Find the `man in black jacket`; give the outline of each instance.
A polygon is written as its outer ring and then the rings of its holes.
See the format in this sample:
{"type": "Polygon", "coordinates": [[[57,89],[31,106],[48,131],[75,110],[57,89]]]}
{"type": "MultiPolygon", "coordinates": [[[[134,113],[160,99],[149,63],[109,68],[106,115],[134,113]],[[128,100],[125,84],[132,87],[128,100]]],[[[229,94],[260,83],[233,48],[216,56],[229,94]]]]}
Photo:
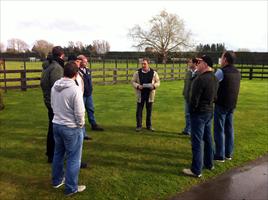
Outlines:
{"type": "Polygon", "coordinates": [[[183,131],[182,130],[182,134],[186,135],[190,135],[191,133],[190,119],[189,104],[189,95],[192,82],[197,75],[197,71],[196,67],[197,63],[198,62],[196,58],[193,58],[189,59],[187,64],[188,70],[186,74],[186,76],[184,82],[183,94],[185,103],[185,127],[183,131]]]}
{"type": "Polygon", "coordinates": [[[214,159],[220,162],[224,162],[226,160],[224,159],[231,160],[232,158],[234,143],[234,139],[233,116],[234,110],[236,106],[239,92],[241,75],[239,71],[234,67],[234,53],[226,51],[222,54],[221,61],[221,69],[217,70],[216,74],[215,74],[219,81],[218,97],[215,103],[214,120],[214,132],[215,150],[216,150],[215,154],[214,159]]]}
{"type": "Polygon", "coordinates": [[[64,53],[63,49],[59,46],[55,46],[52,50],[52,56],[47,58],[49,59],[42,64],[43,69],[40,84],[42,89],[44,100],[44,102],[47,108],[48,112],[49,123],[47,137],[47,147],[46,154],[48,158],[48,163],[52,163],[54,154],[54,147],[55,145],[53,131],[53,126],[52,122],[54,115],[53,110],[51,107],[51,89],[55,82],[59,79],[63,77],[64,57],[64,53]]]}
{"type": "Polygon", "coordinates": [[[201,173],[204,163],[204,167],[210,170],[214,168],[213,163],[213,149],[211,131],[211,125],[213,113],[213,104],[216,98],[218,83],[217,79],[214,74],[212,69],[213,63],[210,57],[205,55],[198,59],[197,70],[199,74],[194,80],[190,92],[190,109],[191,131],[192,153],[192,163],[190,169],[183,169],[184,174],[196,177],[202,177],[201,173]],[[202,156],[202,141],[204,141],[204,156],[202,156]]]}

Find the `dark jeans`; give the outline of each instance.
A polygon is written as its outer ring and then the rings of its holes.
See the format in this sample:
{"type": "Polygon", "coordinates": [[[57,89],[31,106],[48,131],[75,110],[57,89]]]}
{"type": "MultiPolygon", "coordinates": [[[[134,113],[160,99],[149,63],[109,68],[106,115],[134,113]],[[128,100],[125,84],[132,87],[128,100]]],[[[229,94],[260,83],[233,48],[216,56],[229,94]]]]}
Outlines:
{"type": "Polygon", "coordinates": [[[215,155],[215,159],[219,159],[224,160],[226,156],[227,157],[231,157],[233,153],[234,143],[234,134],[233,121],[233,117],[234,109],[226,109],[218,105],[215,105],[214,118],[214,134],[215,148],[216,150],[215,155]]]}
{"type": "Polygon", "coordinates": [[[47,145],[46,154],[48,157],[48,159],[52,161],[53,160],[54,152],[55,143],[54,139],[53,130],[53,124],[52,122],[54,115],[53,111],[50,105],[46,105],[46,106],[48,110],[48,116],[49,122],[48,126],[47,141],[47,145]]]}
{"type": "Polygon", "coordinates": [[[83,98],[84,102],[88,117],[88,120],[91,125],[92,126],[96,125],[96,122],[94,114],[94,108],[93,99],[92,95],[88,96],[84,96],[83,98]]]}
{"type": "Polygon", "coordinates": [[[203,163],[205,168],[211,169],[213,165],[213,148],[212,144],[211,127],[212,118],[213,114],[211,113],[204,113],[200,114],[192,113],[190,114],[191,124],[191,131],[192,153],[192,164],[191,168],[192,172],[196,174],[197,175],[201,174],[202,169],[203,167],[203,163]],[[202,146],[202,142],[204,142],[204,156],[203,153],[202,146]]]}
{"type": "Polygon", "coordinates": [[[154,103],[150,102],[149,103],[149,98],[142,98],[140,103],[137,103],[136,115],[136,119],[137,127],[142,127],[142,115],[144,104],[146,104],[146,127],[149,128],[152,126],[151,120],[152,108],[152,104],[154,103]]]}
{"type": "Polygon", "coordinates": [[[185,100],[185,125],[184,132],[189,134],[191,133],[191,129],[190,116],[190,110],[189,106],[190,107],[188,102],[185,100]]]}

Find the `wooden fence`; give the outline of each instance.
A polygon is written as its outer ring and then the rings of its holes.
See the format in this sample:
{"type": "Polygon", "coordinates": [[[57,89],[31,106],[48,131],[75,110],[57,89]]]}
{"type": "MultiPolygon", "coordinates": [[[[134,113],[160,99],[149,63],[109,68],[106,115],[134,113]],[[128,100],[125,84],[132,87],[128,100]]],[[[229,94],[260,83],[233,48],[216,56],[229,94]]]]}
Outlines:
{"type": "MultiPolygon", "coordinates": [[[[9,89],[20,89],[25,92],[28,88],[35,88],[40,86],[40,78],[42,70],[40,69],[26,69],[25,63],[22,70],[15,70],[5,69],[5,65],[0,71],[0,87],[6,91],[9,89]],[[14,73],[13,77],[8,76],[14,73]]],[[[117,63],[115,63],[114,67],[106,67],[104,63],[102,68],[91,68],[92,78],[94,84],[107,84],[128,83],[130,82],[134,72],[136,71],[139,66],[133,67],[129,67],[128,63],[125,67],[117,67],[117,63]]],[[[174,63],[170,65],[156,65],[152,68],[158,72],[161,81],[175,80],[184,79],[186,71],[186,65],[175,65],[174,63]]],[[[237,66],[241,73],[242,79],[268,79],[268,66],[264,65],[260,66],[237,66]]],[[[217,69],[217,66],[214,67],[217,69]]]]}

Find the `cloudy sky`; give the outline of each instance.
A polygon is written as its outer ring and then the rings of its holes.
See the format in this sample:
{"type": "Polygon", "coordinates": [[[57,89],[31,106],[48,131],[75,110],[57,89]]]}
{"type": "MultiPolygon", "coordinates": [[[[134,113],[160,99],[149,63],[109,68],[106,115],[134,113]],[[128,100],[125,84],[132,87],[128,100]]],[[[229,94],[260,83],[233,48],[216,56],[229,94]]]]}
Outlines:
{"type": "Polygon", "coordinates": [[[183,19],[187,29],[192,31],[192,39],[196,44],[217,43],[225,43],[226,48],[236,50],[239,48],[244,48],[254,51],[268,51],[268,0],[236,1],[224,0],[226,1],[205,1],[201,0],[197,1],[174,1],[143,1],[139,0],[133,1],[75,1],[71,0],[67,1],[28,1],[0,0],[1,14],[1,25],[0,41],[6,45],[8,39],[15,38],[21,39],[31,46],[32,46],[35,40],[44,39],[56,45],[67,46],[69,41],[80,41],[86,44],[91,44],[93,40],[106,40],[110,43],[112,51],[129,51],[134,50],[132,40],[127,37],[128,30],[136,24],[146,27],[150,19],[164,9],[168,12],[176,14],[183,19]]]}

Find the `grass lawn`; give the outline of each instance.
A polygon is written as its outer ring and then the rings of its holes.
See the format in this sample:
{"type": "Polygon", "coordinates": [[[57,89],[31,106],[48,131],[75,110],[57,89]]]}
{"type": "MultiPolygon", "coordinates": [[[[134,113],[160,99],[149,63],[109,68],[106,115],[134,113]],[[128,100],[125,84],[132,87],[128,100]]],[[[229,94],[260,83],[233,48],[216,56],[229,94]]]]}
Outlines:
{"type": "MultiPolygon", "coordinates": [[[[94,98],[97,121],[105,128],[105,132],[91,132],[87,122],[87,131],[94,139],[89,142],[84,142],[82,160],[89,162],[89,168],[80,170],[79,183],[87,186],[86,191],[71,198],[74,199],[93,199],[100,200],[115,199],[164,199],[186,190],[192,186],[210,179],[232,168],[263,155],[268,152],[268,137],[267,133],[268,119],[268,81],[254,80],[243,80],[241,84],[241,90],[237,109],[235,113],[235,151],[233,160],[223,163],[215,163],[215,171],[204,170],[202,179],[197,179],[185,176],[181,172],[183,168],[191,166],[191,147],[189,137],[177,134],[183,129],[184,123],[182,89],[183,81],[163,82],[157,92],[153,112],[152,122],[157,132],[151,133],[145,130],[141,133],[135,133],[135,100],[134,91],[129,84],[101,86],[97,84],[94,88],[94,98]]],[[[46,161],[45,151],[47,128],[47,114],[40,89],[30,89],[26,92],[16,91],[9,91],[4,95],[5,109],[0,112],[1,139],[0,144],[0,199],[65,199],[62,188],[54,190],[51,186],[51,167],[46,161]]]]}

